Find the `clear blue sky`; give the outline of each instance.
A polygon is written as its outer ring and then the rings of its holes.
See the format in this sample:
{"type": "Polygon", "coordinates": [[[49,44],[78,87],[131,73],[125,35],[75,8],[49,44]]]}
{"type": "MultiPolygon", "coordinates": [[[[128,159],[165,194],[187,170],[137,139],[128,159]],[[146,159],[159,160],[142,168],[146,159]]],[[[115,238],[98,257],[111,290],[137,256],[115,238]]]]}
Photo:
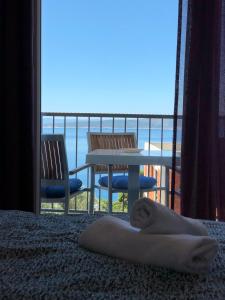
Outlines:
{"type": "Polygon", "coordinates": [[[42,0],[42,111],[57,112],[100,112],[123,113],[150,113],[173,114],[175,76],[178,0],[42,0]]]}

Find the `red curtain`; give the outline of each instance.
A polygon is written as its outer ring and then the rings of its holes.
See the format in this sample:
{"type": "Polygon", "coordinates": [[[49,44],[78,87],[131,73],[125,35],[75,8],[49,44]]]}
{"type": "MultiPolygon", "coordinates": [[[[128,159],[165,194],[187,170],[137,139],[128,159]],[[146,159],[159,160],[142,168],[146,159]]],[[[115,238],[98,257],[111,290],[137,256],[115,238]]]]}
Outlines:
{"type": "MultiPolygon", "coordinates": [[[[180,96],[175,103],[175,107],[182,106],[182,138],[181,161],[181,211],[183,215],[196,218],[225,220],[225,1],[221,0],[191,0],[187,1],[183,0],[180,4],[187,7],[187,18],[186,22],[179,21],[186,28],[183,32],[184,38],[177,42],[183,43],[185,50],[185,54],[183,62],[184,69],[182,83],[177,84],[180,96]]],[[[185,18],[181,14],[180,19],[185,18]]]]}

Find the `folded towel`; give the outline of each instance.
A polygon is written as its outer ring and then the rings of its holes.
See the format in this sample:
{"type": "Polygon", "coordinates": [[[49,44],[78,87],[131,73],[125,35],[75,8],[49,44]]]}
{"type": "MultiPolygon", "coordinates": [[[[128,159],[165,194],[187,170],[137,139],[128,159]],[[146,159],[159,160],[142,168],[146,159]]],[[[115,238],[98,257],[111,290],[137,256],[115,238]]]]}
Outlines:
{"type": "Polygon", "coordinates": [[[143,233],[160,234],[188,234],[200,236],[207,236],[208,233],[206,228],[200,221],[182,216],[178,214],[172,210],[158,203],[147,198],[141,198],[135,201],[130,215],[130,221],[131,225],[135,227],[140,228],[143,233]]]}
{"type": "Polygon", "coordinates": [[[170,268],[181,272],[200,273],[207,271],[210,263],[214,257],[217,251],[217,242],[213,239],[209,237],[186,235],[182,234],[178,235],[160,235],[142,234],[139,229],[133,227],[127,222],[111,216],[105,216],[88,226],[88,228],[79,236],[79,245],[92,251],[123,259],[135,263],[145,264],[170,268]]]}

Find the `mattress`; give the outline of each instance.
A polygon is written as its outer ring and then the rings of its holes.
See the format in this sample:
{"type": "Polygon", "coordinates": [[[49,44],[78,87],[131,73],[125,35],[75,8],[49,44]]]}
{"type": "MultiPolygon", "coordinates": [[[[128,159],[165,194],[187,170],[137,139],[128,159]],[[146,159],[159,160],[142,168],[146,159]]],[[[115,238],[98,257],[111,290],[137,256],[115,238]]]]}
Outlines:
{"type": "MultiPolygon", "coordinates": [[[[34,214],[20,211],[0,211],[0,299],[120,299],[183,299],[225,299],[225,223],[208,221],[203,222],[208,228],[210,235],[216,238],[219,244],[219,251],[211,266],[210,272],[206,275],[193,275],[175,272],[167,269],[134,264],[118,259],[91,252],[78,246],[78,238],[81,232],[101,214],[90,216],[85,214],[64,216],[60,215],[47,215],[35,216],[34,214]]],[[[127,215],[116,215],[127,220],[127,215]]]]}

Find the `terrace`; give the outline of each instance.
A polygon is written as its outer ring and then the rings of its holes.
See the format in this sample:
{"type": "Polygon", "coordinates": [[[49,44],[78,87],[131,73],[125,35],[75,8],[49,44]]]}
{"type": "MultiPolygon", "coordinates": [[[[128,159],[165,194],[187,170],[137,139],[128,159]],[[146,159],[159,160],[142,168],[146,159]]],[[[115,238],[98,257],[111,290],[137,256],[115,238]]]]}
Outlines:
{"type": "MultiPolygon", "coordinates": [[[[42,115],[42,134],[63,134],[66,145],[67,156],[69,169],[76,168],[85,163],[86,155],[88,153],[87,132],[105,132],[109,133],[124,132],[135,132],[138,144],[138,148],[144,149],[150,155],[157,153],[160,157],[164,155],[172,156],[173,124],[173,115],[134,114],[119,114],[97,113],[54,113],[44,112],[42,115]]],[[[149,196],[156,201],[165,205],[170,205],[166,198],[166,167],[163,165],[146,165],[140,167],[140,173],[146,175],[155,177],[157,180],[157,191],[145,193],[145,196],[149,196]]],[[[87,190],[70,200],[69,205],[69,213],[76,213],[87,212],[90,199],[90,171],[87,169],[79,172],[79,176],[87,190]]],[[[94,210],[97,212],[104,212],[108,210],[108,192],[96,188],[95,193],[94,210]]],[[[127,194],[118,193],[113,195],[113,199],[112,212],[127,212],[127,194]]],[[[50,211],[59,212],[63,210],[62,204],[52,202],[51,204],[41,203],[41,207],[42,211],[50,211]]],[[[101,175],[96,175],[96,182],[101,175]]]]}
{"type": "MultiPolygon", "coordinates": [[[[137,1],[128,4],[119,1],[110,3],[92,2],[88,3],[81,1],[76,2],[70,1],[66,4],[44,1],[42,8],[42,23],[41,27],[42,37],[41,53],[42,89],[42,134],[62,134],[65,140],[69,169],[77,168],[85,163],[88,151],[87,132],[107,133],[134,132],[136,136],[138,148],[144,149],[147,155],[169,156],[172,161],[174,92],[174,85],[176,68],[178,1],[174,0],[169,3],[162,1],[151,2],[145,1],[141,4],[137,1]],[[74,111],[83,113],[71,113],[74,111]]],[[[157,178],[157,190],[144,194],[165,205],[170,205],[169,192],[170,181],[167,168],[163,164],[147,165],[141,164],[140,169],[140,174],[157,178]]],[[[77,174],[77,178],[81,179],[87,191],[70,200],[69,207],[69,213],[87,212],[94,195],[90,192],[91,180],[91,173],[89,168],[77,174]]],[[[110,193],[96,188],[94,198],[94,211],[111,211],[108,197],[110,193]]],[[[112,212],[127,212],[129,191],[128,195],[123,193],[113,194],[112,212]]],[[[42,210],[61,211],[62,207],[57,203],[48,204],[43,202],[41,206],[42,210]]],[[[95,183],[99,180],[100,175],[95,175],[95,183]]]]}

